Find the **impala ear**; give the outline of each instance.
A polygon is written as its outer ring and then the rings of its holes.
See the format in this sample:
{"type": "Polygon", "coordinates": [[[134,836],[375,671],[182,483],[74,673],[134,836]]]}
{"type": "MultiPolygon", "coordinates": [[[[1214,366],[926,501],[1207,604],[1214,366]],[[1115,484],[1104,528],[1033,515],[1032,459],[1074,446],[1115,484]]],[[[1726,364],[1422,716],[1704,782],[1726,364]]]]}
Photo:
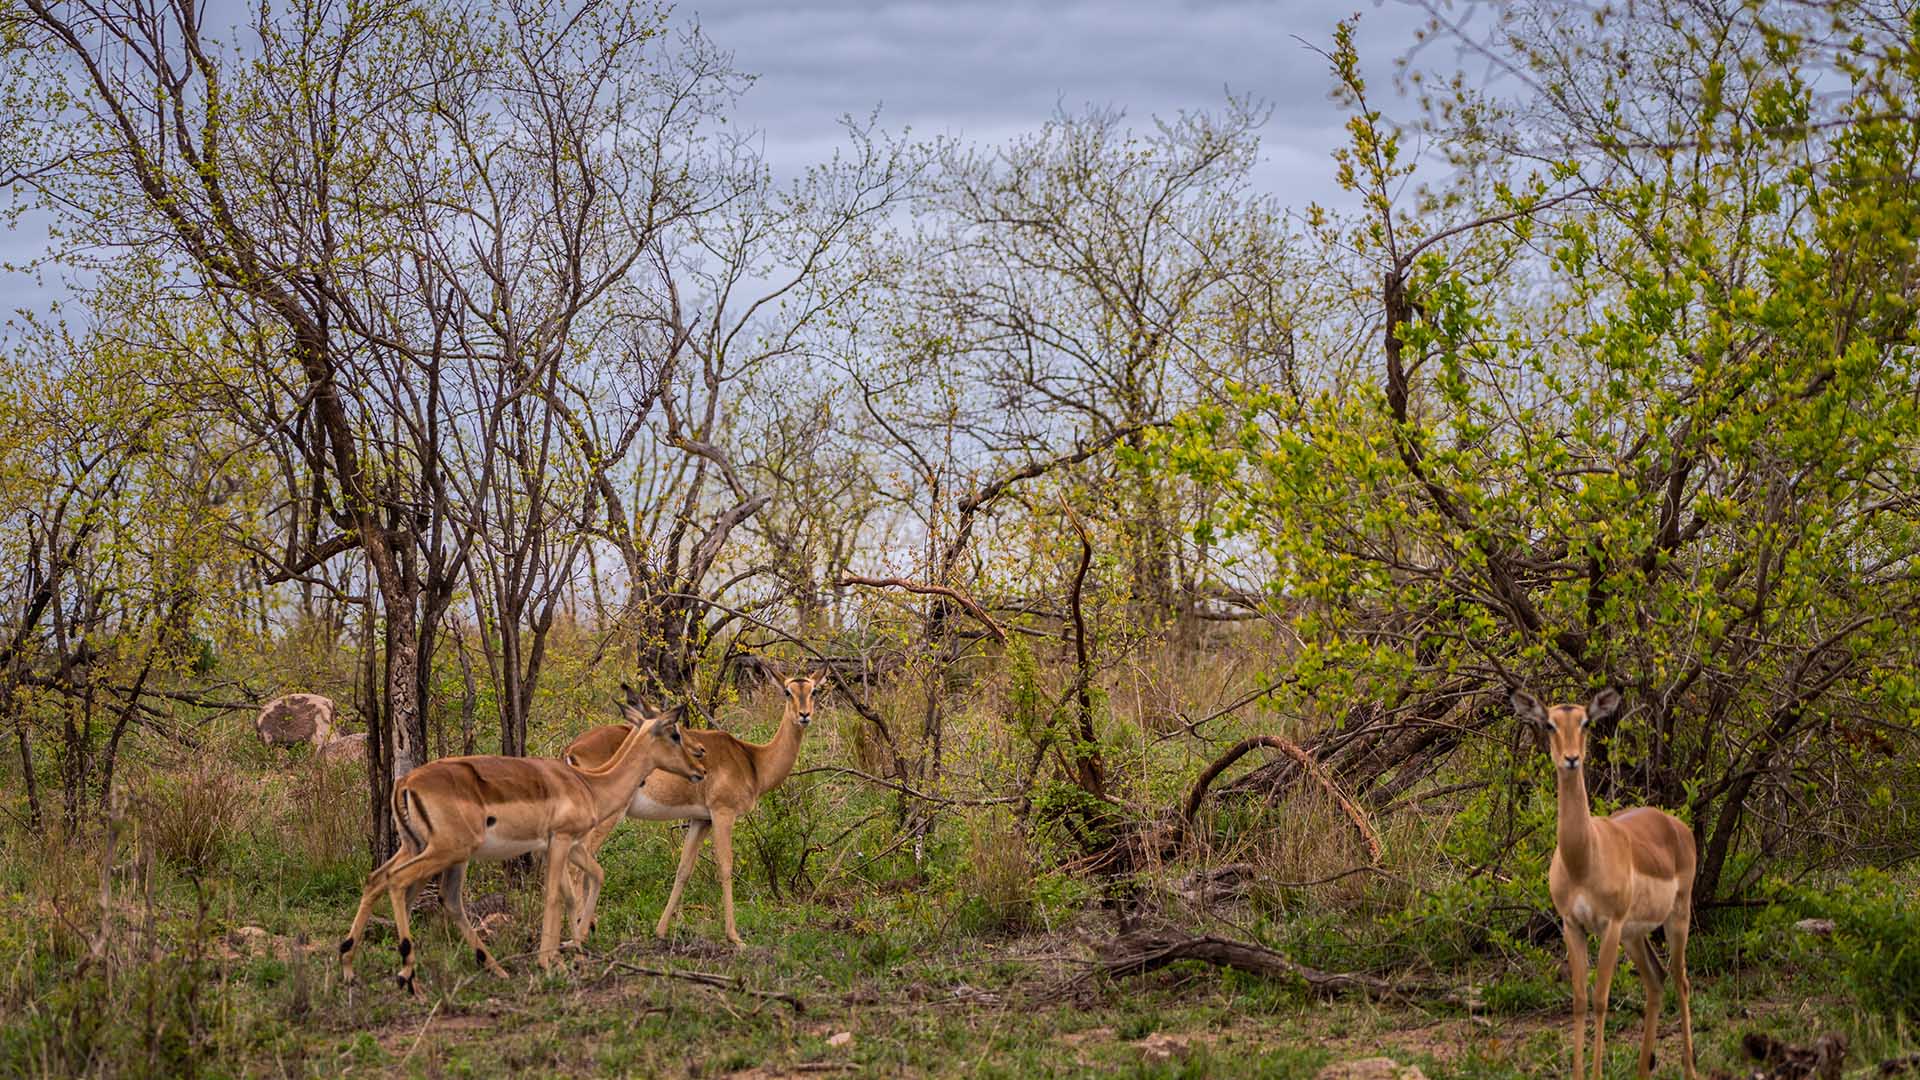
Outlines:
{"type": "Polygon", "coordinates": [[[639,694],[636,689],[629,684],[623,681],[620,685],[624,695],[626,704],[638,707],[642,707],[642,702],[639,694]]]}
{"type": "Polygon", "coordinates": [[[831,673],[829,669],[822,668],[815,670],[809,674],[808,678],[813,683],[816,690],[824,686],[828,679],[831,673]]]}
{"type": "Polygon", "coordinates": [[[1546,711],[1538,699],[1524,689],[1517,688],[1512,691],[1510,702],[1515,712],[1524,722],[1538,727],[1547,725],[1546,711]]]}
{"type": "Polygon", "coordinates": [[[1587,707],[1587,718],[1589,723],[1604,720],[1614,714],[1621,704],[1621,696],[1617,690],[1611,687],[1606,687],[1599,691],[1593,698],[1587,707]]]}

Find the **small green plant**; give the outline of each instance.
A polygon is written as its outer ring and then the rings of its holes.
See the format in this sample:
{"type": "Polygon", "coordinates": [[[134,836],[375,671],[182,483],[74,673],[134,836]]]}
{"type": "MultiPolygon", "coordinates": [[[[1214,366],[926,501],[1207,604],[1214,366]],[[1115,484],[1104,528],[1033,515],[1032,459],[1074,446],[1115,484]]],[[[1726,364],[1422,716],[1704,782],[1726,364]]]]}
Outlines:
{"type": "Polygon", "coordinates": [[[1863,870],[1851,881],[1827,894],[1824,913],[1835,922],[1834,947],[1843,964],[1846,979],[1862,1006],[1891,1018],[1920,1018],[1920,912],[1913,907],[1911,893],[1896,887],[1886,875],[1876,870],[1863,870]]]}

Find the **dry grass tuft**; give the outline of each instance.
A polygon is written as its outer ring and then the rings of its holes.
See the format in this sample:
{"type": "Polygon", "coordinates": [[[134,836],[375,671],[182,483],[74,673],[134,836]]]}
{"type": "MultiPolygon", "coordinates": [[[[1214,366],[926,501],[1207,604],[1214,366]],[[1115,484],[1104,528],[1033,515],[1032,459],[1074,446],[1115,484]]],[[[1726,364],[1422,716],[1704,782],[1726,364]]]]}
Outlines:
{"type": "Polygon", "coordinates": [[[322,866],[357,860],[364,848],[368,811],[364,763],[353,761],[329,762],[313,758],[295,765],[287,801],[284,833],[291,848],[299,853],[308,865],[322,866]]]}
{"type": "Polygon", "coordinates": [[[223,867],[232,850],[234,836],[248,803],[251,786],[237,782],[226,765],[214,756],[204,756],[189,762],[177,772],[150,771],[138,787],[137,812],[145,835],[160,856],[194,878],[202,877],[223,867]]]}
{"type": "Polygon", "coordinates": [[[1000,808],[972,815],[967,823],[969,838],[966,860],[956,882],[963,894],[990,916],[987,921],[1002,929],[1016,930],[1032,928],[1035,918],[1033,887],[1036,870],[1028,848],[1026,836],[1010,813],[1000,808]]]}

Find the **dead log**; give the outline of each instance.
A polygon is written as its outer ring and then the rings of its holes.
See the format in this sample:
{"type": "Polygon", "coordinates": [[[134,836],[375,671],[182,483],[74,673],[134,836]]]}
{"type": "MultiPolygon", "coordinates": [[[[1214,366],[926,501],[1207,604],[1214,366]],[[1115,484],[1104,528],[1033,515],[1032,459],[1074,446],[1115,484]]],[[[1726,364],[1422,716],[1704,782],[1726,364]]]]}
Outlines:
{"type": "Polygon", "coordinates": [[[1187,959],[1240,970],[1267,977],[1300,981],[1316,993],[1330,996],[1357,993],[1376,1000],[1399,999],[1457,999],[1458,993],[1419,980],[1403,979],[1390,980],[1362,973],[1326,972],[1296,961],[1279,952],[1260,945],[1212,935],[1195,935],[1167,928],[1143,928],[1125,932],[1107,946],[1096,971],[1110,977],[1141,974],[1187,959]]]}
{"type": "Polygon", "coordinates": [[[1764,1067],[1764,1071],[1752,1073],[1752,1080],[1840,1080],[1847,1053],[1848,1043],[1845,1035],[1836,1032],[1821,1036],[1806,1046],[1797,1046],[1762,1032],[1749,1032],[1742,1040],[1743,1048],[1750,1057],[1764,1067]]]}
{"type": "MultiPolygon", "coordinates": [[[[1470,692],[1475,688],[1457,683],[1435,689],[1420,700],[1388,706],[1369,702],[1354,707],[1341,723],[1302,740],[1299,745],[1351,797],[1373,807],[1387,806],[1436,772],[1465,738],[1499,722],[1505,714],[1492,696],[1470,692]]],[[[1310,777],[1300,762],[1288,757],[1264,764],[1220,790],[1219,797],[1258,798],[1272,805],[1310,777]]]]}

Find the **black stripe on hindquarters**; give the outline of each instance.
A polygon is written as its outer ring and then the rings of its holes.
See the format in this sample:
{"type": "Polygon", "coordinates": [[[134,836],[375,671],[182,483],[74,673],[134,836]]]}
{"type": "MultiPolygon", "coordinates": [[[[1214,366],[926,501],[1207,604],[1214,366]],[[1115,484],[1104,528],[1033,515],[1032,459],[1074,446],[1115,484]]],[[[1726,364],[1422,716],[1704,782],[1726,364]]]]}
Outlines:
{"type": "Polygon", "coordinates": [[[434,830],[425,802],[414,792],[409,789],[409,794],[413,795],[413,802],[419,815],[422,825],[429,834],[434,830]]]}
{"type": "Polygon", "coordinates": [[[412,792],[410,788],[400,788],[395,791],[394,801],[395,818],[401,829],[405,832],[407,840],[417,849],[424,850],[427,844],[415,830],[407,809],[410,795],[412,803],[419,813],[422,825],[430,830],[430,824],[427,820],[424,805],[412,792]]]}

